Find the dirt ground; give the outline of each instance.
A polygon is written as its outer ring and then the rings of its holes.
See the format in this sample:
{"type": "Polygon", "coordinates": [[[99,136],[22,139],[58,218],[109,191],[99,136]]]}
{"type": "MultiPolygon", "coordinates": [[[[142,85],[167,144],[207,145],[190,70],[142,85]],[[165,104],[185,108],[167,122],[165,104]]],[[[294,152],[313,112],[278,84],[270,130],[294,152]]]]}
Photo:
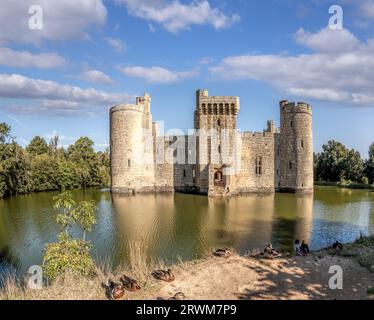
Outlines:
{"type": "Polygon", "coordinates": [[[210,300],[223,299],[333,299],[373,299],[367,293],[367,287],[374,287],[374,273],[360,266],[355,259],[319,254],[311,256],[270,260],[249,258],[236,255],[229,258],[211,258],[193,265],[185,264],[175,271],[176,279],[173,283],[163,285],[157,293],[158,298],[166,299],[178,292],[183,292],[187,299],[206,299],[210,300]],[[330,278],[329,269],[333,265],[340,265],[343,270],[343,290],[330,290],[328,283],[330,278]]]}
{"type": "MultiPolygon", "coordinates": [[[[367,289],[374,286],[374,274],[373,270],[361,266],[356,257],[345,257],[330,255],[325,252],[321,252],[305,257],[289,257],[271,260],[260,259],[233,254],[230,258],[208,257],[204,260],[182,263],[172,268],[176,279],[170,284],[153,279],[148,271],[143,278],[135,273],[126,273],[139,280],[142,290],[135,292],[126,291],[123,300],[153,300],[168,299],[178,292],[183,292],[187,300],[194,300],[205,299],[210,300],[261,299],[312,299],[316,300],[325,299],[374,299],[374,296],[367,293],[367,289]],[[330,278],[329,269],[333,265],[340,265],[343,270],[343,290],[330,290],[328,283],[330,278]]],[[[66,277],[40,290],[23,289],[15,283],[10,283],[5,290],[0,290],[0,299],[55,300],[98,300],[109,299],[103,284],[110,277],[117,282],[124,270],[114,274],[99,273],[96,278],[85,278],[79,279],[66,277]]]]}

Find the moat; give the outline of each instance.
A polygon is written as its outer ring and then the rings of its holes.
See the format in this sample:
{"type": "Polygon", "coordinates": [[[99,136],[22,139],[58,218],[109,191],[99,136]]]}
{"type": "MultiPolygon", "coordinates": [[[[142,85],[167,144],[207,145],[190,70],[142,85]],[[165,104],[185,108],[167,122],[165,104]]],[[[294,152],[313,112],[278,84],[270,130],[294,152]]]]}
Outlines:
{"type": "MultiPolygon", "coordinates": [[[[87,238],[93,242],[93,252],[97,261],[109,261],[114,267],[131,259],[129,246],[137,245],[149,258],[162,259],[172,262],[177,261],[179,257],[188,260],[201,257],[215,247],[233,247],[243,254],[251,248],[262,248],[269,242],[282,251],[292,251],[294,238],[304,239],[310,243],[312,250],[329,245],[336,240],[347,242],[355,239],[361,231],[363,234],[374,233],[374,192],[326,187],[316,187],[314,195],[276,194],[253,195],[220,199],[176,193],[175,194],[141,195],[130,197],[110,194],[109,190],[72,190],[75,200],[94,200],[98,207],[97,224],[87,238]]],[[[52,197],[56,193],[40,193],[0,200],[0,250],[17,268],[22,275],[31,265],[42,263],[42,252],[45,242],[55,242],[59,227],[54,222],[52,197]]]]}

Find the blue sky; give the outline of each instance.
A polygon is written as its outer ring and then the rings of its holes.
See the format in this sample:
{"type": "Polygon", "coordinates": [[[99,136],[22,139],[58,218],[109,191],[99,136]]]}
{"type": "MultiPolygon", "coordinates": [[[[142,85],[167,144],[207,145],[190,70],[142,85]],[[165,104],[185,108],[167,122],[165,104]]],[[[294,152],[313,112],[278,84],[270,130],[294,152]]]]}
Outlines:
{"type": "Polygon", "coordinates": [[[61,145],[68,145],[81,136],[90,136],[100,150],[108,144],[108,108],[113,104],[133,102],[136,96],[148,91],[151,95],[153,119],[165,121],[166,129],[179,128],[185,131],[193,126],[193,117],[195,89],[207,88],[211,95],[237,95],[242,100],[238,126],[243,130],[262,131],[268,119],[273,119],[279,124],[278,101],[284,99],[309,102],[313,105],[315,151],[330,139],[336,139],[357,150],[366,158],[369,144],[374,142],[373,124],[374,112],[374,0],[301,1],[274,0],[264,1],[230,0],[173,1],[161,0],[1,0],[0,23],[0,120],[10,124],[19,142],[24,145],[36,134],[48,139],[55,134],[60,135],[61,145]],[[343,30],[333,30],[328,27],[330,5],[340,5],[343,10],[343,30]],[[39,5],[43,13],[41,30],[30,30],[29,19],[36,14],[28,12],[31,5],[39,5]]]}

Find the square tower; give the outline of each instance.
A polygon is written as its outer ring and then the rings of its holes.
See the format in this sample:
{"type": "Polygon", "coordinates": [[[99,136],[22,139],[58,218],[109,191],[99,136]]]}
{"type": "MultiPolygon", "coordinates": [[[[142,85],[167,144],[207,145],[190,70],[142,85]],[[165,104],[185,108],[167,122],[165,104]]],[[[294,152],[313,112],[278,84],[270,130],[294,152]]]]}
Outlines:
{"type": "Polygon", "coordinates": [[[209,194],[213,192],[218,193],[225,192],[229,189],[230,179],[228,172],[229,168],[233,166],[232,159],[234,157],[237,134],[237,116],[240,109],[240,104],[239,97],[229,96],[209,96],[208,90],[198,90],[196,93],[196,108],[194,116],[194,125],[197,137],[196,141],[197,167],[198,176],[197,177],[197,182],[200,188],[200,192],[209,194]]]}

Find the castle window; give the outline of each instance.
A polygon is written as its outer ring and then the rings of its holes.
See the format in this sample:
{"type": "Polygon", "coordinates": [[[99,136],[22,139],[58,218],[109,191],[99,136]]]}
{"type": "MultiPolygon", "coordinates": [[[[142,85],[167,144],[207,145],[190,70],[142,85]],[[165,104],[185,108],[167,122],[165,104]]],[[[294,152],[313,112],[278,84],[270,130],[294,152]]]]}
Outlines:
{"type": "Polygon", "coordinates": [[[256,157],[255,162],[255,169],[256,175],[262,175],[262,157],[256,157]]]}
{"type": "Polygon", "coordinates": [[[277,169],[277,175],[279,175],[279,169],[277,169]]]}
{"type": "Polygon", "coordinates": [[[277,152],[278,157],[280,154],[280,149],[278,147],[277,152]]]}
{"type": "Polygon", "coordinates": [[[223,176],[221,171],[216,171],[218,172],[215,172],[214,178],[215,182],[221,182],[223,180],[223,176]]]}
{"type": "Polygon", "coordinates": [[[304,142],[305,141],[301,140],[301,148],[304,148],[304,142]]]}
{"type": "Polygon", "coordinates": [[[289,162],[289,169],[292,169],[292,162],[289,162]]]}
{"type": "Polygon", "coordinates": [[[219,118],[217,121],[217,125],[220,126],[221,124],[221,122],[219,118]]]}
{"type": "Polygon", "coordinates": [[[291,121],[290,124],[291,127],[293,127],[293,121],[291,121]]]}
{"type": "Polygon", "coordinates": [[[128,159],[128,167],[131,167],[131,161],[132,160],[128,159]]]}
{"type": "Polygon", "coordinates": [[[220,104],[219,105],[219,113],[222,114],[224,113],[224,107],[222,103],[220,104]]]}
{"type": "Polygon", "coordinates": [[[232,114],[235,114],[235,104],[231,104],[231,110],[232,114]]]}
{"type": "Polygon", "coordinates": [[[183,177],[186,177],[186,170],[183,170],[183,177]]]}
{"type": "Polygon", "coordinates": [[[220,155],[221,151],[221,147],[222,146],[218,145],[218,152],[220,155]]]}

